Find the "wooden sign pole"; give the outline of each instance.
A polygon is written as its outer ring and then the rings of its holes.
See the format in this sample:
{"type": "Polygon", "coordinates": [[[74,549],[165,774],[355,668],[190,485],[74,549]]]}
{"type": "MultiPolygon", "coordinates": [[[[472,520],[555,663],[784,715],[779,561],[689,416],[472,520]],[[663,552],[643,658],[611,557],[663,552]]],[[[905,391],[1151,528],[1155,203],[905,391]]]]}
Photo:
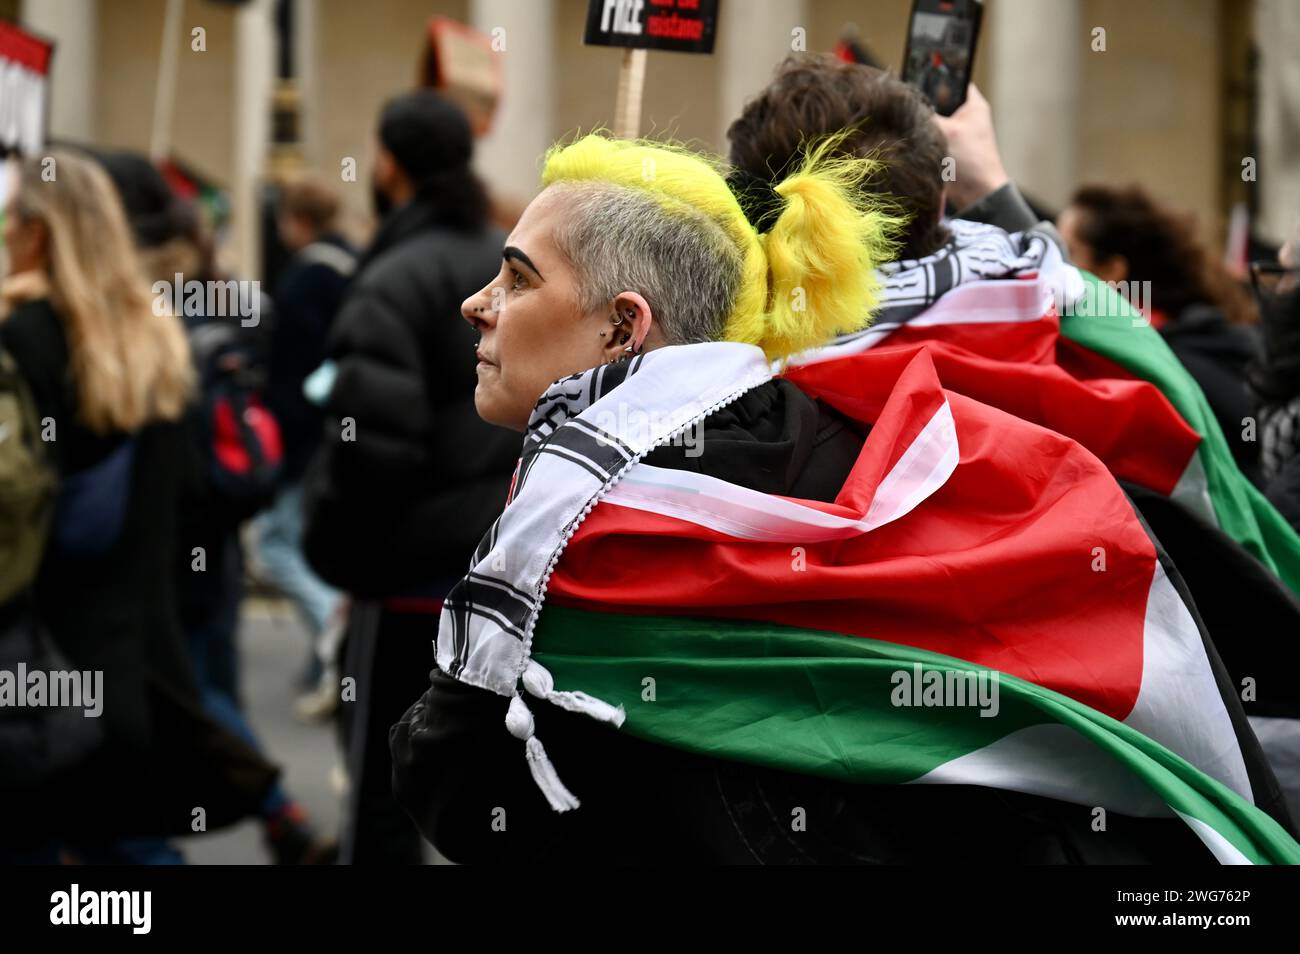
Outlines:
{"type": "Polygon", "coordinates": [[[633,139],[639,135],[643,97],[646,62],[646,49],[624,49],[618,82],[615,117],[615,134],[622,138],[633,139]]]}

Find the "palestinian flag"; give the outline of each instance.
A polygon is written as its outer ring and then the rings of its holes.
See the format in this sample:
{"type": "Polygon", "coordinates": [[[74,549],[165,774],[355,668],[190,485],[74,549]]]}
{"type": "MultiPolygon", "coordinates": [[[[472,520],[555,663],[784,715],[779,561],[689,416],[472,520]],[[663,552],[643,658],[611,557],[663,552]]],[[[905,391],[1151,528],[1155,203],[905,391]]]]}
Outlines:
{"type": "Polygon", "coordinates": [[[1105,461],[1117,478],[1166,494],[1224,531],[1278,575],[1293,592],[1300,594],[1300,537],[1236,466],[1225,438],[1198,385],[1145,317],[1101,280],[1064,262],[1054,243],[1041,232],[1008,234],[997,228],[958,220],[951,222],[953,244],[920,261],[891,264],[885,268],[885,305],[869,329],[797,358],[794,365],[813,363],[870,349],[925,346],[934,352],[946,386],[1072,437],[1105,461]]]}
{"type": "Polygon", "coordinates": [[[595,369],[553,385],[534,414],[513,499],[481,545],[470,574],[449,594],[438,634],[438,665],[454,678],[512,696],[508,726],[526,745],[534,776],[557,810],[578,807],[536,738],[518,686],[553,703],[611,721],[638,737],[714,756],[862,783],[975,784],[1036,794],[1080,804],[1082,825],[1096,808],[1137,816],[1180,816],[1222,862],[1295,863],[1300,849],[1282,827],[1254,804],[1240,710],[1224,688],[1199,628],[1157,548],[1103,463],[1072,439],[947,389],[928,352],[870,351],[801,368],[799,387],[872,430],[834,504],[772,496],[696,473],[639,464],[643,454],[765,378],[758,348],[718,343],[659,349],[620,369],[595,369]]]}
{"type": "Polygon", "coordinates": [[[1084,293],[1066,305],[1061,320],[1060,364],[1084,381],[1119,380],[1130,377],[1148,381],[1157,386],[1201,440],[1193,465],[1204,474],[1205,491],[1219,526],[1275,571],[1293,592],[1300,593],[1300,537],[1236,465],[1226,439],[1199,386],[1153,327],[1120,295],[1092,274],[1076,270],[1084,283],[1084,293]]]}

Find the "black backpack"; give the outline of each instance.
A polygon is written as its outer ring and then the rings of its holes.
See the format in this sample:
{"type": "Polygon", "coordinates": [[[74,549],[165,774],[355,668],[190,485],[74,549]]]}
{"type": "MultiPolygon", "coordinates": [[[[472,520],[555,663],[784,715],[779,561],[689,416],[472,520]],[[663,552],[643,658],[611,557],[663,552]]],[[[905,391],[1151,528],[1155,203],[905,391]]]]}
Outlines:
{"type": "Polygon", "coordinates": [[[199,381],[198,430],[206,481],[213,494],[234,519],[247,519],[268,505],[274,496],[283,466],[283,447],[278,423],[263,399],[264,377],[254,348],[236,327],[222,321],[210,321],[191,328],[189,339],[199,381]]]}

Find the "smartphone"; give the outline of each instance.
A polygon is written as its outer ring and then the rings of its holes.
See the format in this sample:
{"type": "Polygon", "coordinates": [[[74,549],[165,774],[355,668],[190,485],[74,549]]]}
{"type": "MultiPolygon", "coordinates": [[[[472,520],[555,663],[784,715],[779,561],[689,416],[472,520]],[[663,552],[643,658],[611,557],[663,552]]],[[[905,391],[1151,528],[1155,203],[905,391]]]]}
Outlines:
{"type": "Polygon", "coordinates": [[[983,9],[982,0],[914,0],[903,67],[903,79],[923,91],[939,115],[949,116],[965,102],[973,66],[973,60],[983,9]]]}

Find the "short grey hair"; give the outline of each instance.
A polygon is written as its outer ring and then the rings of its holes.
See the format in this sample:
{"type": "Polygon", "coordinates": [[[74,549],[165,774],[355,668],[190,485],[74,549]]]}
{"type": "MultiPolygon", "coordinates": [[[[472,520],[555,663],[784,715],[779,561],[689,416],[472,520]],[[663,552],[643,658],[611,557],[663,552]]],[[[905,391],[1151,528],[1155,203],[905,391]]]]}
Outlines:
{"type": "Polygon", "coordinates": [[[742,254],[722,226],[694,208],[668,208],[649,192],[607,182],[560,182],[550,186],[565,198],[564,217],[553,236],[558,248],[576,270],[579,306],[587,313],[609,305],[620,292],[632,291],[644,296],[668,344],[686,344],[720,340],[737,295],[743,267],[742,254]]]}

